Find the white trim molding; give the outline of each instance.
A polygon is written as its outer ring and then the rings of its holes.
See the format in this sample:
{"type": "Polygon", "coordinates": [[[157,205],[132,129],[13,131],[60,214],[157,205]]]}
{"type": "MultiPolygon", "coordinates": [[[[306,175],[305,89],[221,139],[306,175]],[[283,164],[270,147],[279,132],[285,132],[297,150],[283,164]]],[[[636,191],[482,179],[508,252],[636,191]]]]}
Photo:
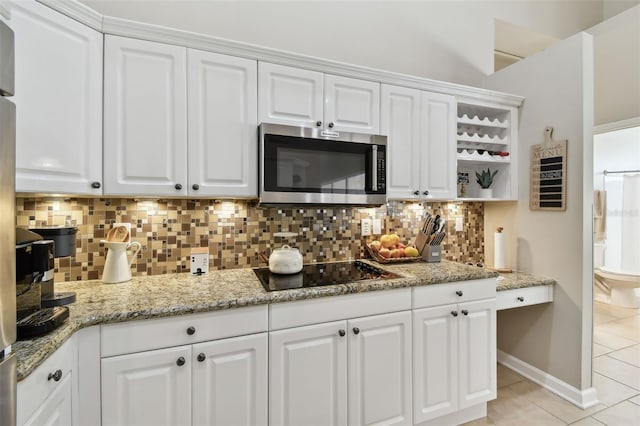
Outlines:
{"type": "Polygon", "coordinates": [[[74,0],[37,0],[38,2],[67,16],[78,21],[83,24],[88,26],[98,31],[102,32],[102,23],[103,15],[78,1],[74,0]]]}
{"type": "Polygon", "coordinates": [[[595,126],[593,130],[594,135],[613,131],[620,130],[633,127],[640,127],[640,117],[635,117],[629,119],[608,123],[603,124],[595,126]]]}
{"type": "Polygon", "coordinates": [[[511,369],[564,399],[582,409],[586,409],[599,403],[597,396],[596,389],[592,387],[582,390],[580,390],[557,378],[509,354],[498,349],[497,354],[497,359],[499,363],[511,369]]]}
{"type": "Polygon", "coordinates": [[[418,89],[433,92],[447,94],[471,100],[482,100],[518,108],[523,101],[523,97],[480,88],[381,70],[319,58],[241,42],[135,21],[103,15],[75,0],[37,0],[40,2],[103,33],[169,44],[261,61],[301,68],[326,73],[418,89]]]}

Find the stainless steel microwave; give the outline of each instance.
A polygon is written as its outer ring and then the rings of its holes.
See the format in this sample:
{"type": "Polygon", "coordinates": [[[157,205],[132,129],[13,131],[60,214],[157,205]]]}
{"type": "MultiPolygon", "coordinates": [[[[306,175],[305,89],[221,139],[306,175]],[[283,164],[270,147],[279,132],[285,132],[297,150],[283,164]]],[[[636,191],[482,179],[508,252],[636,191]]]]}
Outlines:
{"type": "Polygon", "coordinates": [[[284,204],[288,205],[309,204],[354,205],[372,206],[384,204],[386,200],[386,180],[387,136],[342,132],[319,129],[262,123],[259,127],[259,186],[260,204],[284,204]]]}

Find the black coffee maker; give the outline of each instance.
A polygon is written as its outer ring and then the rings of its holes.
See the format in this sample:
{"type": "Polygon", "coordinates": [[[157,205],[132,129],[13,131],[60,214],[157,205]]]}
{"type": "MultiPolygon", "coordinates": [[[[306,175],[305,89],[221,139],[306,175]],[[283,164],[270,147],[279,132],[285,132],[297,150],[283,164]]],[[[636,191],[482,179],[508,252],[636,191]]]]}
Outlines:
{"type": "Polygon", "coordinates": [[[60,325],[69,315],[69,309],[63,306],[47,307],[42,307],[43,285],[52,284],[54,277],[55,242],[51,240],[43,240],[42,236],[21,228],[16,228],[16,295],[17,317],[17,339],[23,339],[48,332],[60,325]]]}
{"type": "MultiPolygon", "coordinates": [[[[55,242],[54,257],[59,258],[75,255],[76,247],[76,234],[79,228],[70,226],[45,226],[47,227],[30,228],[29,231],[40,236],[46,240],[51,240],[55,242]]],[[[41,299],[42,307],[48,307],[66,305],[75,302],[76,298],[76,293],[72,292],[55,292],[53,274],[50,279],[42,282],[41,289],[42,295],[41,299]]]]}

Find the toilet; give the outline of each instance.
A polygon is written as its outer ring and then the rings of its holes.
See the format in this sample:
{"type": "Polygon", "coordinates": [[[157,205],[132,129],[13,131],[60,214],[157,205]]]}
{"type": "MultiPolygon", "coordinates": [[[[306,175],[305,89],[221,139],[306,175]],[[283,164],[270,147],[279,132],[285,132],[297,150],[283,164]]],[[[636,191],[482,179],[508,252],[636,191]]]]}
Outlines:
{"type": "Polygon", "coordinates": [[[595,299],[619,306],[631,308],[640,308],[639,299],[636,294],[636,288],[640,288],[640,274],[615,269],[604,266],[604,254],[606,250],[605,245],[596,243],[594,246],[594,271],[595,299]]]}

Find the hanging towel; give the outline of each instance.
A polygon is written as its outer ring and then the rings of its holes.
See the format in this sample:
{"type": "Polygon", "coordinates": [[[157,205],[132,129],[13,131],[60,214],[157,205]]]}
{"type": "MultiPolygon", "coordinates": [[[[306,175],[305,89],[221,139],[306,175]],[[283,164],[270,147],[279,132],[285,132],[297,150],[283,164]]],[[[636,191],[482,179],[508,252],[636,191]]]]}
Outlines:
{"type": "Polygon", "coordinates": [[[602,190],[595,190],[594,193],[593,213],[594,221],[594,242],[604,242],[606,235],[606,191],[602,190]]]}

